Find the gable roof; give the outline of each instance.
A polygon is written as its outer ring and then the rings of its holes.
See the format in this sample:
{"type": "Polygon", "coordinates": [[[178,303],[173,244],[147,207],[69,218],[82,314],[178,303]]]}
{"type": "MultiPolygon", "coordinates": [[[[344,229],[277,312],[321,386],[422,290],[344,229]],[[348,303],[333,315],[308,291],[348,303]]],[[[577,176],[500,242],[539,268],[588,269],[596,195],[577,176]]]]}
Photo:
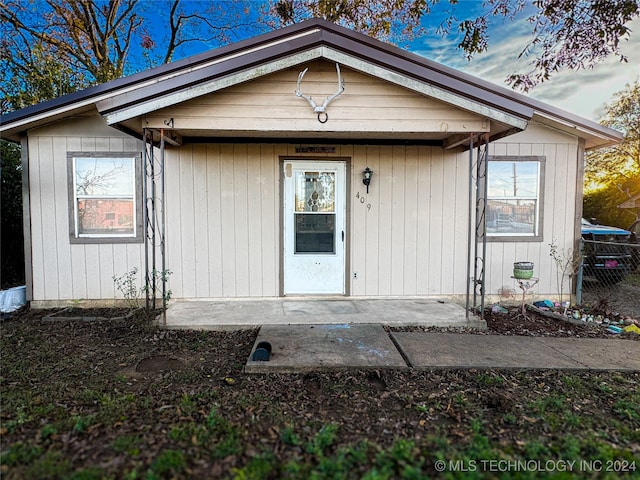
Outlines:
{"type": "Polygon", "coordinates": [[[86,111],[98,111],[109,125],[140,135],[140,129],[132,120],[144,114],[268,74],[320,58],[335,62],[395,84],[454,105],[492,120],[491,136],[495,139],[525,129],[529,121],[535,120],[584,139],[587,149],[617,143],[622,137],[621,133],[578,116],[406,51],[320,19],[313,19],[304,22],[126,77],[99,85],[4,115],[0,119],[0,133],[4,139],[18,140],[26,130],[86,111]]]}

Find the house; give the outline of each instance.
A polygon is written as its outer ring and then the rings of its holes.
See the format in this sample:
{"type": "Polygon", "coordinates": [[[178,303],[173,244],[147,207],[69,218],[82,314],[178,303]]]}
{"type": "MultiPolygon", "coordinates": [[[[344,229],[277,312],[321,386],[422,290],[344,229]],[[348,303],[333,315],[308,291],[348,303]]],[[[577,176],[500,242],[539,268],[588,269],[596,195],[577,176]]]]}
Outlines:
{"type": "Polygon", "coordinates": [[[556,267],[548,252],[550,242],[565,250],[576,246],[580,236],[584,151],[618,142],[622,134],[546,104],[325,21],[315,19],[7,114],[1,118],[1,138],[22,143],[25,182],[24,196],[28,299],[37,307],[60,305],[76,299],[109,301],[120,295],[112,279],[136,268],[161,283],[177,299],[199,299],[331,295],[359,297],[405,297],[444,296],[458,299],[493,296],[517,286],[511,276],[514,261],[534,261],[539,295],[557,296],[556,267]],[[157,272],[171,270],[166,286],[157,272]]]}

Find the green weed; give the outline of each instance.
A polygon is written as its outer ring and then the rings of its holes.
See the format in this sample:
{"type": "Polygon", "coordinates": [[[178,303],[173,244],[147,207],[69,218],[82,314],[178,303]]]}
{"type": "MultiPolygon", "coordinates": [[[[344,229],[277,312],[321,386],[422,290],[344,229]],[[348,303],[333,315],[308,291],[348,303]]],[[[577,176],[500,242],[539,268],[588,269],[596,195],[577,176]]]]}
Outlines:
{"type": "Polygon", "coordinates": [[[175,476],[181,474],[186,469],[186,462],[183,452],[175,450],[165,450],[159,454],[153,462],[147,474],[147,478],[165,477],[169,475],[175,476]]]}
{"type": "Polygon", "coordinates": [[[24,442],[17,442],[17,443],[10,445],[7,449],[0,452],[0,464],[9,466],[26,465],[31,463],[42,455],[43,451],[42,447],[23,443],[24,442]]]}
{"type": "Polygon", "coordinates": [[[61,452],[51,450],[43,453],[44,454],[28,465],[24,472],[25,473],[24,477],[27,478],[39,479],[52,478],[59,478],[67,476],[71,469],[71,465],[69,461],[63,457],[61,452]]]}
{"type": "Polygon", "coordinates": [[[183,415],[190,415],[194,413],[197,409],[197,405],[195,399],[190,395],[185,393],[181,398],[179,405],[180,410],[183,415]]]}
{"type": "Polygon", "coordinates": [[[613,393],[613,389],[612,388],[607,382],[600,382],[597,387],[602,393],[606,393],[608,394],[613,393]]]}
{"type": "Polygon", "coordinates": [[[103,480],[107,478],[101,468],[95,467],[89,467],[72,473],[65,478],[68,480],[103,480]]]}
{"type": "Polygon", "coordinates": [[[478,418],[472,418],[470,424],[471,422],[471,428],[473,432],[477,434],[481,432],[482,430],[482,423],[483,425],[482,419],[478,418]]]}
{"type": "Polygon", "coordinates": [[[565,435],[560,442],[562,442],[561,447],[559,454],[559,458],[567,459],[571,460],[574,459],[579,460],[581,457],[581,443],[580,439],[572,435],[565,435]]]}
{"type": "Polygon", "coordinates": [[[239,469],[234,468],[231,471],[235,480],[260,480],[269,478],[276,465],[276,460],[272,453],[266,453],[261,455],[260,455],[253,458],[243,467],[239,469]]]}
{"type": "Polygon", "coordinates": [[[415,442],[403,439],[399,439],[387,450],[383,450],[376,455],[373,467],[369,469],[363,477],[369,479],[410,478],[424,478],[421,472],[424,465],[424,459],[416,445],[415,442]]]}
{"type": "Polygon", "coordinates": [[[550,452],[548,448],[537,440],[535,440],[525,444],[524,449],[524,457],[527,459],[534,459],[541,458],[550,457],[550,452]]]}
{"type": "Polygon", "coordinates": [[[72,417],[71,420],[73,424],[73,430],[80,433],[85,431],[90,425],[94,423],[95,419],[95,413],[90,415],[84,416],[77,415],[72,417]]]}
{"type": "Polygon", "coordinates": [[[228,420],[218,413],[215,407],[213,407],[203,423],[189,422],[183,422],[170,427],[168,435],[171,440],[177,442],[190,445],[194,444],[201,445],[207,445],[209,448],[209,453],[212,458],[223,458],[230,455],[235,455],[241,453],[243,448],[241,435],[237,427],[233,426],[228,420]]]}
{"type": "Polygon", "coordinates": [[[112,448],[117,452],[121,453],[125,453],[129,455],[134,457],[140,455],[140,444],[142,443],[142,439],[136,435],[128,435],[124,436],[118,437],[112,442],[112,448]]]}
{"type": "Polygon", "coordinates": [[[291,446],[299,446],[301,443],[300,437],[296,434],[291,426],[287,426],[282,430],[281,435],[281,439],[284,444],[291,446]]]}
{"type": "Polygon", "coordinates": [[[40,438],[43,440],[49,439],[52,436],[58,433],[58,432],[57,428],[53,425],[48,424],[43,426],[40,430],[40,438]]]}
{"type": "Polygon", "coordinates": [[[567,375],[562,377],[562,383],[566,386],[578,392],[582,391],[584,388],[584,384],[583,380],[579,377],[574,375],[567,375]]]}
{"type": "Polygon", "coordinates": [[[511,413],[505,413],[503,416],[503,421],[505,424],[512,425],[516,425],[517,423],[517,419],[515,414],[511,413]]]}
{"type": "Polygon", "coordinates": [[[322,427],[311,441],[307,444],[306,449],[307,452],[320,456],[324,455],[326,450],[332,445],[335,439],[338,428],[338,425],[332,424],[322,427]]]}
{"type": "Polygon", "coordinates": [[[565,410],[567,405],[566,402],[566,397],[554,394],[550,394],[550,395],[528,403],[528,407],[535,413],[539,415],[548,414],[552,412],[561,412],[565,410]]]}
{"type": "Polygon", "coordinates": [[[479,374],[476,378],[478,385],[486,387],[498,386],[504,384],[504,379],[496,374],[479,374]]]}
{"type": "Polygon", "coordinates": [[[585,425],[581,416],[568,411],[566,411],[562,417],[563,422],[566,426],[573,427],[584,427],[588,425],[585,425]]]}
{"type": "Polygon", "coordinates": [[[454,402],[456,405],[463,406],[467,405],[468,401],[467,397],[462,393],[457,393],[454,397],[454,402]]]}
{"type": "Polygon", "coordinates": [[[494,453],[490,445],[490,441],[486,436],[476,433],[471,437],[471,441],[464,450],[464,454],[470,458],[477,459],[481,459],[494,458],[494,453]]]}
{"type": "Polygon", "coordinates": [[[15,418],[5,422],[5,427],[8,431],[13,433],[17,427],[26,424],[31,420],[30,416],[26,412],[26,408],[23,406],[19,406],[16,410],[15,418]]]}

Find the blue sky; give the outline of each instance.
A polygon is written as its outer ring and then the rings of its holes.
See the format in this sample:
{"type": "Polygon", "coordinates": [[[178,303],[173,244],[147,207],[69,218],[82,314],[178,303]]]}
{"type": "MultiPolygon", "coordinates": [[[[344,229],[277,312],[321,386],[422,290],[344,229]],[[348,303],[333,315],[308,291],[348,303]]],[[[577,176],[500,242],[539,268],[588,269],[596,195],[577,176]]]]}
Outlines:
{"type": "MultiPolygon", "coordinates": [[[[528,12],[522,12],[515,21],[498,19],[489,31],[489,47],[487,52],[477,55],[470,61],[466,60],[462,51],[456,48],[460,40],[460,36],[452,35],[442,37],[435,32],[444,15],[435,9],[431,14],[423,18],[423,25],[431,34],[399,46],[415,53],[504,87],[508,88],[504,81],[509,74],[527,72],[529,59],[517,59],[517,55],[528,42],[531,27],[527,21],[528,12]]],[[[623,42],[622,49],[629,59],[629,63],[622,63],[613,57],[592,69],[584,71],[567,71],[556,74],[548,81],[534,88],[529,95],[552,105],[595,121],[601,118],[606,103],[627,84],[640,79],[640,18],[629,24],[632,31],[630,39],[623,42]]],[[[264,32],[267,27],[256,21],[266,0],[244,0],[247,11],[242,13],[240,19],[246,25],[231,32],[230,41],[236,41],[264,32]]],[[[157,41],[166,36],[163,19],[168,11],[169,4],[167,0],[145,0],[140,4],[144,11],[143,15],[156,20],[150,32],[157,41]]],[[[457,7],[458,19],[471,18],[482,9],[482,2],[478,0],[459,0],[457,7]]],[[[179,49],[174,60],[220,46],[199,40],[179,49]]],[[[222,23],[230,10],[238,9],[238,0],[231,4],[221,0],[215,4],[217,9],[214,14],[222,23]]],[[[212,0],[183,0],[183,6],[188,10],[206,10],[212,0]]],[[[132,66],[134,71],[150,67],[139,63],[132,66]]],[[[449,1],[442,0],[441,8],[448,7],[449,1]]],[[[131,53],[134,58],[137,50],[135,45],[131,53]]],[[[44,5],[36,0],[35,5],[44,5]]]]}
{"type": "MultiPolygon", "coordinates": [[[[628,59],[628,63],[623,63],[613,57],[589,70],[559,72],[552,76],[550,80],[539,85],[527,94],[537,99],[592,120],[597,121],[601,118],[604,111],[604,105],[610,101],[614,94],[624,89],[625,85],[640,80],[640,19],[636,19],[629,26],[632,32],[628,41],[623,42],[622,50],[628,59]]],[[[410,51],[438,62],[500,85],[509,88],[504,81],[509,74],[529,71],[528,58],[518,60],[517,56],[528,42],[531,27],[526,20],[527,16],[525,11],[515,21],[506,20],[490,29],[489,47],[487,52],[475,56],[471,61],[467,61],[462,53],[456,49],[459,39],[452,36],[443,38],[433,35],[413,41],[409,46],[410,51]]],[[[475,0],[463,0],[459,2],[472,12],[482,3],[475,0]]]]}
{"type": "MultiPolygon", "coordinates": [[[[528,13],[526,9],[514,20],[498,19],[489,30],[489,47],[487,52],[475,56],[468,62],[462,51],[456,48],[460,40],[460,36],[452,35],[442,37],[435,32],[443,17],[436,7],[431,14],[423,18],[423,26],[431,33],[400,47],[430,59],[508,88],[504,81],[509,74],[529,71],[528,58],[518,60],[517,56],[528,42],[531,26],[527,21],[528,13]]],[[[556,74],[548,81],[532,89],[527,95],[594,121],[600,120],[604,111],[604,105],[610,101],[615,93],[624,89],[625,85],[640,79],[640,19],[636,19],[630,26],[632,33],[628,41],[623,42],[622,51],[629,59],[628,63],[622,63],[613,57],[592,69],[579,71],[567,71],[556,74]]],[[[473,14],[482,11],[482,2],[478,0],[458,0],[457,13],[458,19],[471,18],[473,14]]],[[[245,18],[250,21],[252,16],[259,15],[262,0],[245,0],[251,7],[245,18]]],[[[201,43],[190,45],[191,53],[197,53],[215,46],[201,43]]],[[[239,40],[258,33],[257,31],[251,33],[240,30],[237,34],[239,40]]],[[[195,9],[205,4],[197,0],[187,0],[195,9]]],[[[440,8],[447,8],[449,3],[443,0],[440,8]]]]}

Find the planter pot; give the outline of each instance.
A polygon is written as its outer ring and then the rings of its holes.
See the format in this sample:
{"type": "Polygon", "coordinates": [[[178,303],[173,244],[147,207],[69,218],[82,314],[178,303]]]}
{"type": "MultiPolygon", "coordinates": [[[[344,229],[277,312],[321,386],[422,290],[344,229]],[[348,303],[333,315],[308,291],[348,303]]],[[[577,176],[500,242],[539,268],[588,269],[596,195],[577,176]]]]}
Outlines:
{"type": "Polygon", "coordinates": [[[533,262],[514,262],[513,276],[517,279],[531,279],[533,275],[533,269],[534,265],[533,262]]]}

